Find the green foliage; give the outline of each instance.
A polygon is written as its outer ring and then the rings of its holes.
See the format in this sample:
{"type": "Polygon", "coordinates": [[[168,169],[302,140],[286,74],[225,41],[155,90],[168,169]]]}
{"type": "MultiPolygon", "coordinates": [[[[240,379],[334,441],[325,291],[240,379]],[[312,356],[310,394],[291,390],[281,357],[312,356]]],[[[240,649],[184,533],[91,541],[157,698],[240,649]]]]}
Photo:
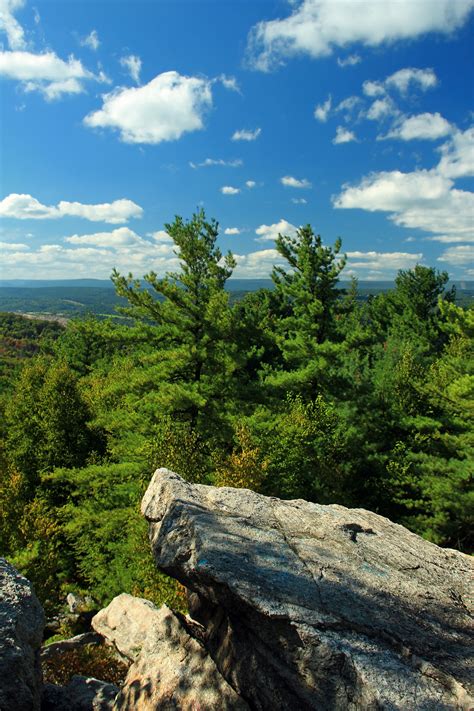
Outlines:
{"type": "Polygon", "coordinates": [[[7,459],[10,465],[27,476],[32,485],[36,484],[40,472],[47,471],[60,466],[82,466],[93,452],[100,452],[103,447],[100,434],[89,427],[90,412],[80,392],[77,378],[67,365],[40,358],[29,363],[23,368],[14,391],[6,406],[5,417],[7,426],[6,447],[7,459]]]}
{"type": "MultiPolygon", "coordinates": [[[[114,273],[113,282],[126,307],[127,320],[121,323],[88,319],[70,322],[60,335],[51,333],[24,364],[13,387],[6,388],[0,447],[0,547],[34,583],[41,598],[53,610],[67,591],[79,588],[103,605],[123,590],[185,611],[185,595],[180,585],[155,569],[139,504],[154,468],[166,466],[192,482],[249,488],[274,496],[366,507],[387,516],[439,544],[472,552],[474,425],[474,311],[454,305],[454,292],[447,289],[447,275],[422,266],[399,273],[393,290],[362,301],[355,280],[346,291],[339,287],[339,277],[345,265],[340,240],[328,248],[308,225],[291,237],[280,235],[275,246],[287,264],[273,270],[274,289],[254,291],[232,305],[224,288],[235,264],[232,255],[223,256],[217,247],[218,225],[199,211],[187,222],[178,217],[166,228],[174,242],[180,269],[161,278],[151,271],[142,282],[114,273]]],[[[39,326],[0,318],[0,338],[3,323],[21,339],[39,326]]]]}
{"type": "Polygon", "coordinates": [[[81,647],[67,651],[63,651],[59,654],[53,655],[43,661],[42,666],[44,682],[62,686],[66,686],[75,674],[102,680],[120,686],[124,683],[128,668],[126,664],[120,661],[112,649],[103,645],[86,645],[81,647]]]}

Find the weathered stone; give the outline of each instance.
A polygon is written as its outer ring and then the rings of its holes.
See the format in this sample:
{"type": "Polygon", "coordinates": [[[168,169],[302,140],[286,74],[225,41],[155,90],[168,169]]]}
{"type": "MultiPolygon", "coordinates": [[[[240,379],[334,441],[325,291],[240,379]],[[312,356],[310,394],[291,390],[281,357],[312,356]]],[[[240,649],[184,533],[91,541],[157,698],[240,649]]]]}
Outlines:
{"type": "Polygon", "coordinates": [[[51,684],[45,684],[41,711],[110,711],[114,708],[115,699],[119,691],[118,686],[99,680],[78,675],[74,675],[67,686],[58,686],[51,684]]]}
{"type": "Polygon", "coordinates": [[[30,583],[11,566],[4,558],[0,558],[0,711],[33,711],[40,708],[42,678],[39,652],[42,639],[44,620],[43,611],[30,583]]]}
{"type": "Polygon", "coordinates": [[[121,692],[117,698],[115,708],[120,710],[151,711],[157,709],[179,709],[185,711],[195,709],[202,711],[227,710],[244,710],[248,708],[222,676],[203,645],[194,635],[199,625],[192,623],[188,626],[185,618],[174,614],[166,605],[158,609],[148,601],[125,594],[121,594],[95,616],[92,622],[94,628],[124,656],[133,661],[121,692]]]}
{"type": "Polygon", "coordinates": [[[386,519],[366,510],[268,498],[249,491],[189,484],[173,473],[163,469],[156,471],[142,502],[142,510],[150,525],[150,539],[158,567],[182,582],[190,591],[191,612],[206,628],[206,645],[224,676],[253,709],[356,711],[386,710],[437,711],[472,708],[472,631],[469,614],[468,584],[474,567],[470,558],[456,551],[439,548],[386,519]]]}

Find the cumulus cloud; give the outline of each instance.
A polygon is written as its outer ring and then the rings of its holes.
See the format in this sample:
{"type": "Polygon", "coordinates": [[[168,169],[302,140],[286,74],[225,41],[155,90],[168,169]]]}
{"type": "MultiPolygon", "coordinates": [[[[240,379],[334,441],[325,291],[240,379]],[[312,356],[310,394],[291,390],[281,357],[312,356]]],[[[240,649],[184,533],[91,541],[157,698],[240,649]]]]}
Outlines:
{"type": "Polygon", "coordinates": [[[348,130],[341,126],[336,127],[336,135],[332,141],[332,143],[336,145],[338,144],[342,144],[350,142],[357,140],[355,135],[352,131],[348,130]]]}
{"type": "Polygon", "coordinates": [[[0,216],[18,219],[55,219],[67,216],[74,216],[93,221],[101,221],[113,224],[125,223],[132,218],[138,218],[142,216],[143,210],[140,206],[128,199],[119,199],[111,203],[95,204],[85,204],[77,202],[60,201],[57,206],[45,206],[29,194],[17,194],[13,193],[4,198],[0,203],[0,216]]]}
{"type": "Polygon", "coordinates": [[[337,58],[337,62],[340,67],[344,68],[348,66],[354,66],[360,63],[361,61],[361,57],[355,53],[344,58],[340,58],[340,57],[337,58]]]}
{"type": "Polygon", "coordinates": [[[240,88],[236,78],[232,76],[228,76],[222,73],[217,79],[226,89],[240,93],[240,88]]]}
{"type": "Polygon", "coordinates": [[[361,99],[357,96],[352,95],[348,97],[340,102],[335,108],[335,111],[338,112],[345,111],[349,113],[355,109],[361,103],[361,99]]]}
{"type": "Polygon", "coordinates": [[[376,99],[365,114],[366,118],[370,120],[380,120],[390,116],[399,115],[399,111],[390,97],[387,96],[380,99],[376,99]]]}
{"type": "Polygon", "coordinates": [[[65,241],[72,244],[84,244],[93,245],[101,247],[120,246],[134,244],[143,241],[134,231],[126,227],[121,227],[109,232],[101,232],[92,234],[78,235],[76,234],[65,238],[65,241]]]}
{"type": "Polygon", "coordinates": [[[184,133],[203,129],[205,113],[212,105],[211,81],[202,78],[182,76],[177,71],[168,71],[157,76],[147,84],[140,87],[120,88],[104,96],[102,109],[91,113],[84,118],[84,125],[93,128],[110,128],[118,131],[123,142],[152,144],[179,139],[184,133]]]}
{"type": "Polygon", "coordinates": [[[246,180],[245,183],[246,187],[250,190],[256,186],[258,184],[254,181],[256,180],[246,180]]]}
{"type": "Polygon", "coordinates": [[[423,140],[435,140],[449,135],[452,131],[452,126],[447,120],[438,113],[424,113],[409,117],[405,117],[394,126],[384,138],[393,138],[407,141],[416,139],[423,140]]]}
{"type": "Polygon", "coordinates": [[[422,170],[410,173],[396,171],[375,173],[364,179],[356,186],[344,186],[342,193],[334,199],[335,208],[359,208],[370,211],[402,211],[421,201],[432,203],[446,195],[452,184],[448,179],[444,178],[433,171],[422,170]]]}
{"type": "Polygon", "coordinates": [[[97,31],[94,28],[88,35],[81,40],[80,44],[94,51],[97,51],[100,45],[100,43],[97,31]]]}
{"type": "Polygon", "coordinates": [[[424,258],[422,253],[388,252],[382,252],[370,251],[366,252],[360,251],[347,252],[348,266],[353,269],[388,270],[394,272],[400,269],[411,269],[424,258]]]}
{"type": "Polygon", "coordinates": [[[438,172],[446,177],[451,178],[470,177],[474,176],[474,127],[471,127],[463,132],[458,131],[453,135],[449,141],[442,145],[439,149],[442,156],[437,168],[438,172]]]}
{"type": "Polygon", "coordinates": [[[48,99],[55,99],[65,94],[76,94],[84,91],[83,81],[87,79],[101,80],[101,76],[97,77],[83,67],[82,63],[71,55],[67,61],[60,59],[55,53],[50,51],[42,54],[36,54],[24,51],[5,51],[0,53],[0,76],[10,79],[21,81],[24,91],[39,91],[48,99]]]}
{"type": "Polygon", "coordinates": [[[237,235],[241,233],[241,231],[240,229],[236,227],[231,227],[233,228],[227,228],[224,230],[224,234],[227,235],[237,235]]]}
{"type": "Polygon", "coordinates": [[[240,159],[227,160],[219,159],[206,158],[205,160],[199,163],[190,162],[189,165],[194,169],[202,167],[218,166],[235,167],[239,167],[243,165],[243,161],[240,159]]]}
{"type": "Polygon", "coordinates": [[[255,231],[258,236],[255,240],[256,242],[272,241],[276,240],[279,234],[284,234],[290,236],[294,236],[296,233],[298,228],[284,219],[280,219],[280,221],[271,225],[261,224],[255,231]]]}
{"type": "Polygon", "coordinates": [[[175,271],[179,264],[179,259],[175,253],[172,242],[153,239],[149,240],[142,237],[127,228],[119,228],[109,232],[101,232],[85,235],[73,235],[65,240],[67,244],[47,244],[35,249],[4,250],[1,256],[2,264],[2,275],[20,278],[31,276],[32,266],[38,278],[51,278],[55,276],[63,278],[75,278],[82,276],[101,278],[108,278],[114,266],[125,273],[131,271],[137,276],[141,276],[151,269],[161,276],[168,271],[175,271]]]}
{"type": "Polygon", "coordinates": [[[12,50],[19,50],[24,49],[26,45],[23,28],[14,15],[16,11],[21,9],[24,5],[24,0],[0,0],[0,32],[6,33],[8,45],[12,50]]]}
{"type": "Polygon", "coordinates": [[[297,204],[307,204],[307,200],[304,198],[292,198],[292,203],[297,204]]]}
{"type": "Polygon", "coordinates": [[[332,102],[332,98],[330,94],[326,101],[322,104],[317,105],[314,110],[314,118],[321,122],[326,122],[328,118],[331,108],[332,102]]]}
{"type": "Polygon", "coordinates": [[[433,241],[441,243],[454,243],[459,242],[474,243],[474,232],[471,234],[467,234],[463,233],[458,235],[454,234],[448,235],[437,235],[432,237],[424,238],[429,241],[433,241]]]}
{"type": "Polygon", "coordinates": [[[395,171],[375,173],[363,179],[357,186],[344,186],[342,192],[332,200],[335,208],[352,209],[357,208],[369,211],[385,211],[391,213],[390,219],[397,224],[410,229],[418,229],[435,234],[457,236],[472,234],[472,214],[474,214],[474,193],[453,188],[453,181],[435,170],[420,170],[409,173],[395,171]]]}
{"type": "Polygon", "coordinates": [[[474,0],[439,0],[435,3],[409,0],[365,0],[362,13],[360,3],[351,1],[335,2],[331,0],[305,0],[294,7],[294,11],[286,18],[260,22],[252,28],[248,40],[248,61],[254,69],[268,71],[284,63],[287,58],[305,54],[314,58],[331,55],[336,47],[345,48],[356,43],[374,47],[406,39],[412,39],[430,32],[447,34],[463,25],[474,5],[474,0]]]}
{"type": "Polygon", "coordinates": [[[235,195],[241,192],[240,188],[238,188],[231,186],[224,186],[220,188],[221,193],[225,195],[235,195]]]}
{"type": "Polygon", "coordinates": [[[149,233],[148,232],[148,236],[152,237],[156,242],[164,244],[174,244],[174,240],[169,234],[169,233],[164,230],[159,230],[149,233]]]}
{"type": "Polygon", "coordinates": [[[11,243],[0,241],[0,251],[7,251],[11,252],[24,251],[29,249],[29,246],[23,243],[11,243]]]}
{"type": "Polygon", "coordinates": [[[140,75],[142,64],[140,57],[133,55],[129,55],[121,58],[120,61],[121,66],[125,68],[127,72],[135,83],[138,84],[140,83],[140,75]]]}
{"type": "Polygon", "coordinates": [[[298,179],[292,176],[285,176],[280,179],[281,184],[286,187],[290,187],[300,189],[304,189],[311,188],[311,183],[306,179],[298,179]]]}
{"type": "Polygon", "coordinates": [[[462,245],[454,247],[446,249],[440,257],[438,257],[438,261],[447,263],[454,266],[462,266],[466,265],[469,266],[474,263],[474,246],[468,245],[462,245]]]}
{"type": "Polygon", "coordinates": [[[261,133],[261,128],[257,128],[253,130],[242,129],[240,130],[236,130],[232,136],[231,140],[236,141],[253,141],[257,139],[261,133]]]}
{"type": "Polygon", "coordinates": [[[264,249],[244,255],[234,254],[237,264],[232,276],[238,278],[264,278],[269,277],[274,265],[285,266],[285,261],[281,256],[276,249],[264,249]]]}
{"type": "Polygon", "coordinates": [[[385,81],[385,86],[396,88],[400,93],[405,94],[411,86],[417,87],[423,91],[433,88],[438,84],[438,79],[433,69],[429,68],[425,69],[415,68],[404,68],[387,77],[385,81]]]}
{"type": "Polygon", "coordinates": [[[369,97],[381,96],[385,94],[385,88],[381,82],[377,81],[366,80],[363,84],[362,88],[365,95],[369,97]]]}

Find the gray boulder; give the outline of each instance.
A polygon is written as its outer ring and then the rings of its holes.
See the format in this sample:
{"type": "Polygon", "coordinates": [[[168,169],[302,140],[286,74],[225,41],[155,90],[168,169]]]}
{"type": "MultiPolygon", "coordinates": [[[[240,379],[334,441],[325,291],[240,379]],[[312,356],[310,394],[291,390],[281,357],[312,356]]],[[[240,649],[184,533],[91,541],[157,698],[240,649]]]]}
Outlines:
{"type": "Polygon", "coordinates": [[[183,583],[190,591],[191,614],[205,627],[205,644],[226,680],[255,709],[351,711],[389,710],[440,711],[472,708],[472,630],[467,586],[473,571],[472,559],[456,551],[437,547],[384,518],[366,510],[268,498],[249,491],[193,485],[164,468],[156,471],[142,502],[142,511],[149,523],[150,539],[157,566],[183,583]]]}
{"type": "Polygon", "coordinates": [[[0,558],[0,711],[33,711],[40,708],[42,679],[40,659],[40,652],[44,623],[44,612],[28,580],[18,573],[4,558],[0,558]]]}
{"type": "Polygon", "coordinates": [[[153,711],[157,709],[169,709],[211,711],[218,709],[224,711],[245,711],[248,707],[224,679],[198,637],[203,631],[201,626],[175,614],[165,605],[158,609],[148,601],[125,594],[121,594],[95,616],[92,622],[93,628],[118,650],[120,654],[133,662],[129,669],[125,683],[116,700],[114,708],[123,711],[153,711]]]}
{"type": "Polygon", "coordinates": [[[89,677],[75,675],[66,686],[58,686],[47,683],[44,687],[42,706],[42,711],[112,711],[119,690],[115,685],[89,677]]]}

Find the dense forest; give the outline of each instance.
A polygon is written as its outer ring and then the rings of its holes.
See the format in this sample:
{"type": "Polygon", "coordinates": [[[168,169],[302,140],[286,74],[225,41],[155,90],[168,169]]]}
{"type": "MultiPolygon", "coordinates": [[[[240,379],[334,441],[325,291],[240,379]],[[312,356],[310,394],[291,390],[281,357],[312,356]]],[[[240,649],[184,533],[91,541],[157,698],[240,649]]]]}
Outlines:
{"type": "Polygon", "coordinates": [[[457,305],[446,274],[424,266],[398,273],[393,290],[360,301],[357,282],[343,289],[340,280],[346,264],[339,239],[331,248],[307,225],[293,237],[279,235],[275,247],[288,266],[272,270],[273,289],[259,289],[232,301],[225,287],[235,265],[232,254],[222,255],[217,246],[218,226],[200,211],[188,221],[178,218],[167,227],[180,258],[180,271],[161,278],[151,271],[143,281],[114,272],[112,278],[126,320],[76,319],[63,328],[28,323],[35,333],[23,334],[20,319],[1,317],[3,339],[32,340],[21,366],[2,371],[0,478],[0,550],[33,581],[46,609],[53,610],[70,590],[88,592],[101,605],[123,590],[179,607],[182,595],[174,582],[154,570],[138,505],[155,467],[167,466],[189,480],[221,486],[247,487],[268,495],[367,508],[391,518],[437,544],[471,552],[470,523],[473,517],[472,479],[474,456],[474,309],[457,305]]]}

